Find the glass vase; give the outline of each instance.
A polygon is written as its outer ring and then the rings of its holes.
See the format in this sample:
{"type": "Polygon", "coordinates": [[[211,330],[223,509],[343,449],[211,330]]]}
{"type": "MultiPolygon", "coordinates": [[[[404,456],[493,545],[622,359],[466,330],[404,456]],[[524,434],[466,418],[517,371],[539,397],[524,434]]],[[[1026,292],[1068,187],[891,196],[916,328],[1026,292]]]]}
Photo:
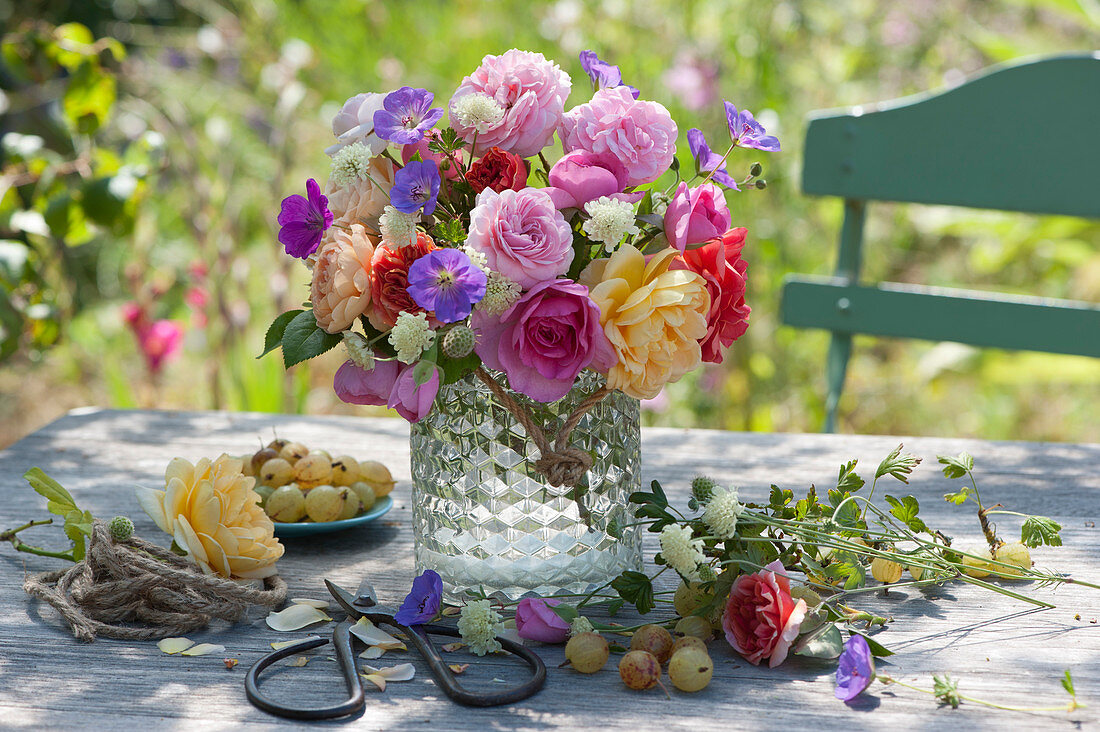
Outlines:
{"type": "MultiPolygon", "coordinates": [[[[488,595],[514,600],[525,596],[584,593],[608,582],[625,569],[641,569],[641,534],[628,507],[628,496],[640,487],[640,418],[638,401],[615,390],[584,414],[570,435],[569,443],[591,455],[594,462],[581,483],[580,506],[571,486],[552,487],[534,467],[541,453],[518,420],[479,379],[472,375],[441,388],[431,412],[411,428],[415,560],[418,573],[431,568],[441,575],[446,596],[451,600],[488,595]]],[[[587,370],[579,375],[572,390],[559,401],[543,405],[513,392],[512,397],[526,408],[551,441],[574,408],[603,385],[603,376],[587,370]]],[[[502,374],[491,374],[504,384],[502,374]]]]}

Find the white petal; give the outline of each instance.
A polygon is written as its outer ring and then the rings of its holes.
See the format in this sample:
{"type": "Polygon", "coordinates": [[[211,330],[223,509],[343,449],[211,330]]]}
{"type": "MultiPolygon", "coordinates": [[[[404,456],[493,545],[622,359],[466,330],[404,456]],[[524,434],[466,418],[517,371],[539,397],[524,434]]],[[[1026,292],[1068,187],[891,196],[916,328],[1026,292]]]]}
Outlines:
{"type": "Polygon", "coordinates": [[[289,665],[293,667],[304,667],[308,663],[310,659],[305,656],[297,656],[289,665]]]}
{"type": "Polygon", "coordinates": [[[410,662],[389,667],[383,667],[377,668],[364,664],[363,669],[372,675],[378,675],[390,681],[405,681],[412,680],[415,675],[415,667],[410,662]]]}
{"type": "Polygon", "coordinates": [[[358,656],[358,657],[370,660],[379,658],[385,654],[386,649],[380,646],[370,646],[358,656]]]}
{"type": "Polygon", "coordinates": [[[374,684],[379,690],[384,692],[386,688],[386,679],[380,675],[376,674],[361,674],[365,680],[374,684]]]}
{"type": "Polygon", "coordinates": [[[193,646],[195,642],[189,639],[180,637],[174,638],[166,638],[159,641],[157,645],[162,652],[169,654],[174,654],[179,653],[193,646]]]}
{"type": "Polygon", "coordinates": [[[215,652],[220,653],[226,651],[225,646],[216,644],[204,643],[203,644],[195,645],[183,651],[181,655],[186,656],[200,656],[215,652]]]}
{"type": "Polygon", "coordinates": [[[269,645],[275,650],[279,650],[286,647],[300,642],[306,640],[319,638],[319,636],[311,635],[299,640],[292,640],[276,642],[273,642],[269,645]]]}
{"type": "Polygon", "coordinates": [[[166,517],[163,505],[164,491],[160,491],[142,487],[138,487],[135,491],[136,498],[140,506],[154,521],[159,528],[167,533],[172,533],[172,529],[166,517]]]}
{"type": "Polygon", "coordinates": [[[360,618],[356,624],[350,628],[350,632],[368,645],[381,645],[390,650],[405,650],[405,645],[399,640],[385,631],[379,628],[366,618],[360,618]]]}
{"type": "Polygon", "coordinates": [[[296,604],[307,605],[319,609],[324,610],[328,608],[329,602],[325,600],[319,600],[307,598],[291,598],[290,603],[296,604]]]}
{"type": "Polygon", "coordinates": [[[283,610],[269,614],[266,619],[268,626],[277,631],[286,632],[297,630],[320,621],[331,621],[330,617],[318,609],[307,605],[293,604],[283,610]]]}

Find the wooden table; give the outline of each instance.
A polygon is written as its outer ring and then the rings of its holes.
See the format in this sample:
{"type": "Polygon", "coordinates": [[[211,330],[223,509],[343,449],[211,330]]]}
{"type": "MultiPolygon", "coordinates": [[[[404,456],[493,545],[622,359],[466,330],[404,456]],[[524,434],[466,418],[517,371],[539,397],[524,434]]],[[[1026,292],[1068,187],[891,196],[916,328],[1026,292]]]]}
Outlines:
{"type": "MultiPolygon", "coordinates": [[[[602,727],[606,729],[863,728],[1067,728],[1100,722],[1100,592],[1076,587],[1027,589],[1059,606],[1046,612],[958,583],[933,591],[899,590],[868,595],[862,605],[898,620],[876,638],[898,652],[884,668],[901,680],[931,687],[931,674],[947,672],[961,680],[960,692],[1003,704],[1048,705],[1065,701],[1058,679],[1069,668],[1088,708],[1071,713],[1006,713],[966,704],[956,711],[939,707],[930,696],[877,684],[851,708],[833,698],[834,664],[794,657],[778,669],[751,666],[719,640],[710,645],[716,668],[712,684],[701,694],[630,692],[621,684],[612,661],[601,673],[587,677],[557,666],[563,659],[562,647],[539,648],[550,670],[547,685],[536,697],[510,707],[482,710],[456,707],[440,693],[415,653],[387,657],[386,663],[412,660],[419,670],[415,679],[369,695],[365,714],[340,723],[356,729],[529,729],[602,727]]],[[[250,451],[273,433],[332,451],[383,460],[398,477],[395,508],[383,520],[347,532],[291,541],[279,566],[293,597],[325,597],[322,576],[352,587],[365,575],[371,577],[383,602],[398,603],[408,589],[413,572],[407,425],[401,420],[303,417],[253,414],[78,410],[0,452],[0,528],[43,516],[45,503],[22,481],[24,470],[40,465],[98,517],[130,514],[141,537],[169,543],[132,497],[135,485],[163,488],[163,470],[171,457],[195,458],[250,451]]],[[[20,589],[25,573],[59,567],[60,561],[14,552],[6,543],[0,550],[0,726],[39,728],[84,727],[132,730],[186,726],[284,725],[289,723],[263,714],[245,702],[244,671],[275,641],[306,634],[278,634],[264,626],[262,611],[233,626],[222,623],[188,637],[227,646],[224,655],[188,658],[163,655],[152,642],[76,642],[51,607],[28,599],[20,589]],[[238,657],[241,664],[227,671],[224,656],[238,657]]],[[[1100,445],[1046,444],[915,438],[904,440],[907,449],[925,457],[909,489],[921,500],[926,520],[959,539],[980,539],[972,513],[946,504],[940,497],[952,485],[938,472],[934,455],[968,450],[975,456],[982,495],[1022,511],[1049,515],[1063,524],[1064,548],[1036,550],[1037,565],[1069,571],[1083,579],[1100,583],[1100,501],[1100,445]]],[[[812,484],[831,486],[840,462],[858,457],[865,476],[900,439],[876,436],[752,434],[647,428],[643,441],[643,483],[659,478],[675,501],[683,503],[690,478],[701,472],[742,487],[742,496],[761,501],[772,482],[799,492],[812,484]]],[[[307,666],[273,673],[270,694],[298,692],[319,703],[343,698],[331,652],[321,648],[307,666]]],[[[463,681],[509,676],[513,667],[491,658],[488,666],[474,664],[463,681]]]]}

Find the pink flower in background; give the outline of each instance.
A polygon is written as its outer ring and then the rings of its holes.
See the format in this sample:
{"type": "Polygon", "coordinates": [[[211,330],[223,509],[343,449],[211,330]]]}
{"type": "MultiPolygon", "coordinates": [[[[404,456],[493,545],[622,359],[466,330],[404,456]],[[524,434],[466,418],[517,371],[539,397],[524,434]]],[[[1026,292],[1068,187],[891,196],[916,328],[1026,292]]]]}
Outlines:
{"type": "Polygon", "coordinates": [[[604,196],[633,203],[638,202],[645,194],[641,192],[630,194],[623,193],[629,179],[626,168],[612,153],[595,153],[585,150],[576,150],[565,155],[555,163],[549,172],[549,187],[542,189],[550,195],[559,210],[569,208],[583,208],[584,204],[604,196]]]}
{"type": "Polygon", "coordinates": [[[745,301],[747,263],[740,257],[747,231],[744,227],[732,229],[701,247],[685,251],[682,256],[675,259],[670,269],[688,269],[703,277],[710,296],[710,307],[707,318],[708,324],[706,336],[700,340],[703,362],[722,363],[723,358],[722,349],[727,348],[747,330],[751,309],[745,301]]]}
{"type": "Polygon", "coordinates": [[[454,112],[457,99],[470,94],[481,93],[493,98],[504,110],[503,118],[477,134],[475,155],[495,146],[525,158],[534,155],[548,145],[564,111],[564,103],[571,87],[571,79],[558,65],[547,60],[542,54],[512,49],[499,56],[486,55],[477,69],[463,80],[449,102],[452,126],[464,139],[473,140],[474,127],[463,125],[454,112]]]}
{"type": "Polygon", "coordinates": [[[417,385],[414,374],[416,364],[410,364],[403,367],[392,388],[387,404],[390,408],[394,409],[409,422],[416,422],[428,414],[436,397],[440,384],[440,372],[438,368],[433,369],[432,374],[428,381],[417,385]]]}
{"type": "Polygon", "coordinates": [[[566,278],[537,284],[498,318],[475,312],[472,325],[479,335],[476,351],[487,367],[505,372],[511,388],[541,402],[556,401],[567,394],[580,371],[590,366],[604,373],[617,363],[617,356],[601,325],[599,307],[589,298],[587,287],[566,278]]]}
{"type": "Polygon", "coordinates": [[[709,183],[689,189],[685,182],[681,182],[667,208],[664,219],[665,234],[670,244],[681,252],[685,251],[686,247],[720,237],[730,228],[731,218],[722,190],[716,185],[709,183]]]}
{"type": "Polygon", "coordinates": [[[207,327],[208,319],[205,309],[210,299],[209,293],[203,285],[194,285],[184,294],[184,301],[192,310],[192,318],[196,327],[201,328],[207,327]]]}
{"type": "Polygon", "coordinates": [[[769,564],[764,571],[740,576],[734,581],[722,620],[726,639],[733,648],[752,664],[758,665],[761,660],[768,659],[770,667],[774,668],[784,661],[806,615],[807,607],[805,600],[794,600],[790,594],[789,581],[782,563],[777,560],[769,564]]]}
{"type": "Polygon", "coordinates": [[[537,598],[524,598],[518,604],[515,614],[516,627],[518,635],[522,638],[545,643],[564,643],[568,638],[570,625],[550,608],[560,604],[561,600],[537,598]]]}
{"type": "Polygon", "coordinates": [[[663,76],[663,83],[680,101],[689,110],[700,110],[712,104],[719,98],[718,85],[719,69],[717,63],[697,57],[693,54],[681,54],[674,65],[663,76]]]}
{"type": "Polygon", "coordinates": [[[176,357],[181,349],[183,337],[183,329],[181,325],[173,321],[165,319],[150,321],[147,312],[137,303],[131,302],[123,305],[121,311],[123,319],[133,331],[146,362],[148,370],[154,375],[159,374],[166,362],[176,357]]]}
{"type": "Polygon", "coordinates": [[[627,169],[627,185],[632,186],[654,181],[669,168],[676,150],[677,127],[666,108],[657,102],[635,100],[628,88],[620,86],[598,90],[589,103],[576,107],[564,115],[558,130],[566,153],[580,149],[595,153],[612,153],[627,169]]]}
{"type": "Polygon", "coordinates": [[[520,284],[524,289],[564,274],[573,260],[572,230],[547,193],[540,189],[526,188],[519,191],[506,190],[498,193],[487,187],[477,196],[476,205],[471,212],[467,245],[485,254],[489,268],[520,284]]]}
{"type": "MultiPolygon", "coordinates": [[[[409,144],[402,146],[402,163],[408,163],[418,152],[422,161],[431,160],[435,162],[444,178],[451,180],[460,180],[460,173],[457,167],[444,154],[431,151],[429,147],[430,142],[441,138],[438,130],[432,129],[420,140],[414,144],[409,144]]],[[[455,158],[464,164],[469,157],[467,149],[462,149],[455,154],[455,158]]]]}

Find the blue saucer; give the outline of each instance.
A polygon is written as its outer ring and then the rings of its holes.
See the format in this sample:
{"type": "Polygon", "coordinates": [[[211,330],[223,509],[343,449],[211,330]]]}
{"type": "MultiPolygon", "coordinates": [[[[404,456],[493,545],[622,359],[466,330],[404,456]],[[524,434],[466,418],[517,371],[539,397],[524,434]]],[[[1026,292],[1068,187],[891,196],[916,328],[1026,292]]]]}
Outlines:
{"type": "Polygon", "coordinates": [[[285,538],[290,538],[337,531],[352,528],[374,520],[387,513],[393,507],[393,499],[389,495],[377,500],[371,509],[361,515],[348,519],[320,523],[308,522],[286,523],[274,522],[274,533],[276,537],[285,538]]]}

